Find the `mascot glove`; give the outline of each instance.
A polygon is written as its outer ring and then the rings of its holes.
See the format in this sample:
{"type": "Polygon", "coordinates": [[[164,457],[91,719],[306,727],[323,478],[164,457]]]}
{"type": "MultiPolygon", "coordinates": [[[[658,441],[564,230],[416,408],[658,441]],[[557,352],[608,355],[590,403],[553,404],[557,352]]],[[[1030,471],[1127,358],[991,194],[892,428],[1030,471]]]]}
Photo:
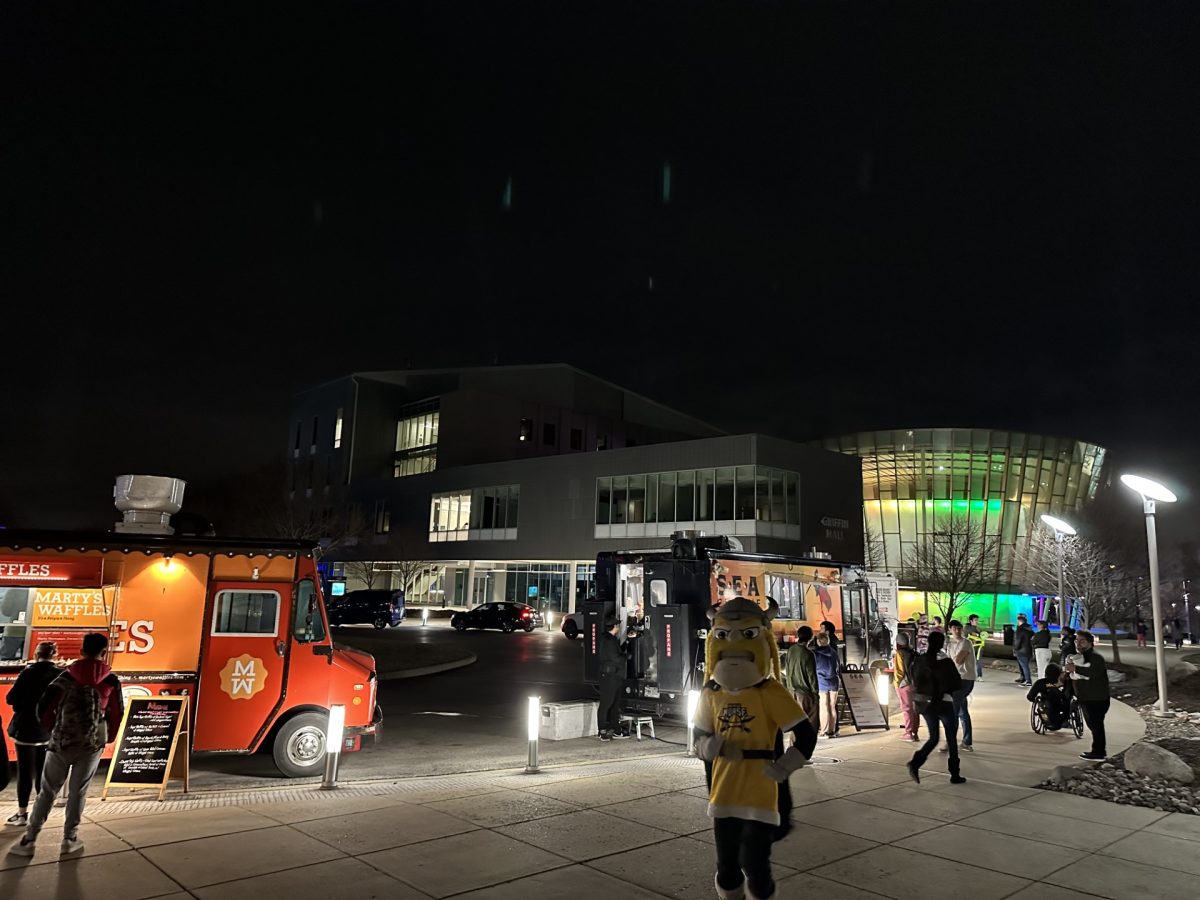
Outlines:
{"type": "Polygon", "coordinates": [[[698,757],[707,761],[712,761],[720,754],[725,740],[725,736],[714,734],[699,737],[695,741],[695,751],[698,757]]]}
{"type": "Polygon", "coordinates": [[[777,783],[784,783],[791,774],[804,766],[807,760],[804,754],[795,746],[786,751],[781,758],[764,766],[763,771],[766,776],[777,783]]]}

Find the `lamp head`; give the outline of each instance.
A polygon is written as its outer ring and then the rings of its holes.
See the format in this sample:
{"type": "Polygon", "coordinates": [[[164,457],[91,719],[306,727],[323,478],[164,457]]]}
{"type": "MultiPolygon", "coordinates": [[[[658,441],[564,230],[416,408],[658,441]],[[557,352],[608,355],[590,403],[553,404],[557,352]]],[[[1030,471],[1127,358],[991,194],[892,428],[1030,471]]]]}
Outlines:
{"type": "Polygon", "coordinates": [[[1075,536],[1077,532],[1075,528],[1065,521],[1059,518],[1045,514],[1040,516],[1042,522],[1056,532],[1069,536],[1075,536]]]}
{"type": "Polygon", "coordinates": [[[1120,479],[1123,484],[1146,499],[1164,502],[1174,502],[1178,499],[1175,494],[1165,486],[1160,483],[1144,477],[1130,474],[1121,474],[1120,479]]]}

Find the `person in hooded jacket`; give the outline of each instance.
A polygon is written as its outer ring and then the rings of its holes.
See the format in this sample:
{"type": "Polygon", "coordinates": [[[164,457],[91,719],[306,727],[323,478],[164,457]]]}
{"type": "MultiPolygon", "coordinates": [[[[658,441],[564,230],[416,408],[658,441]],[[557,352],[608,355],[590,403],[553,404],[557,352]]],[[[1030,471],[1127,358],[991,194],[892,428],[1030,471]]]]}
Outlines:
{"type": "Polygon", "coordinates": [[[957,721],[952,695],[962,687],[958,666],[949,658],[939,658],[945,642],[945,634],[931,631],[926,652],[918,657],[913,666],[917,706],[927,726],[929,737],[923,746],[918,749],[907,765],[908,773],[914,782],[920,783],[919,771],[939,742],[939,726],[945,729],[949,755],[948,764],[952,784],[962,784],[967,780],[961,776],[957,737],[957,721]]]}
{"type": "Polygon", "coordinates": [[[830,644],[828,633],[822,632],[816,636],[816,646],[813,651],[819,691],[820,725],[820,735],[829,738],[836,737],[838,728],[837,701],[839,690],[839,661],[835,650],[830,644]]]}
{"type": "Polygon", "coordinates": [[[41,779],[50,735],[37,716],[37,704],[46,689],[61,673],[61,668],[53,662],[57,649],[55,642],[40,642],[35,649],[35,661],[22,671],[6,696],[6,701],[14,710],[8,729],[16,750],[18,771],[17,788],[18,811],[4,822],[8,827],[26,827],[28,823],[28,805],[30,797],[40,791],[41,779]]]}
{"type": "Polygon", "coordinates": [[[108,645],[108,636],[94,631],[83,638],[81,656],[48,686],[37,705],[37,714],[43,726],[50,730],[50,739],[39,792],[24,836],[8,850],[10,854],[29,857],[34,855],[36,842],[57,795],[69,778],[68,797],[60,853],[64,855],[81,852],[84,846],[77,836],[88,788],[106,744],[115,739],[125,709],[119,680],[101,659],[108,645]]]}

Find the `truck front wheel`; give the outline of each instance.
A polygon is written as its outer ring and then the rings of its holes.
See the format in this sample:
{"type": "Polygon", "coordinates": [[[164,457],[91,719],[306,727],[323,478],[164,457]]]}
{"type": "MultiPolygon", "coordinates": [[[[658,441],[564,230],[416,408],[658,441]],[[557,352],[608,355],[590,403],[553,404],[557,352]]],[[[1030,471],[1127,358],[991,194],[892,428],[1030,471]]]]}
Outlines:
{"type": "Polygon", "coordinates": [[[296,716],[285,723],[276,735],[273,746],[273,759],[280,772],[288,777],[316,776],[322,774],[325,755],[325,727],[328,718],[318,713],[308,712],[296,716]]]}

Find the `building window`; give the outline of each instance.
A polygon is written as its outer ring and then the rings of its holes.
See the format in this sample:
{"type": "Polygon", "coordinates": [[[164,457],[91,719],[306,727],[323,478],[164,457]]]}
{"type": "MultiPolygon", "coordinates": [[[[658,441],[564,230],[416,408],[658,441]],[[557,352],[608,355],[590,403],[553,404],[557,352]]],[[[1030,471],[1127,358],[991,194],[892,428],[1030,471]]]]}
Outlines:
{"type": "Polygon", "coordinates": [[[581,451],[583,447],[583,432],[581,429],[573,428],[570,431],[569,446],[571,451],[581,451]]]}
{"type": "Polygon", "coordinates": [[[397,422],[396,441],[393,474],[396,478],[431,472],[437,468],[438,438],[440,420],[439,401],[432,400],[406,408],[405,413],[397,422]]]}
{"type": "Polygon", "coordinates": [[[556,426],[554,423],[543,423],[543,444],[546,446],[556,446],[557,441],[556,426]]]}
{"type": "Polygon", "coordinates": [[[515,485],[476,488],[469,492],[464,491],[432,495],[429,536],[429,541],[490,540],[510,540],[516,538],[520,501],[520,485],[515,485]]]}
{"type": "Polygon", "coordinates": [[[341,447],[342,440],[343,418],[343,408],[338,408],[336,415],[334,433],[333,446],[336,450],[341,447]]]}
{"type": "Polygon", "coordinates": [[[316,454],[319,425],[319,417],[315,416],[314,415],[312,425],[312,435],[310,449],[310,454],[316,454]]]}
{"type": "Polygon", "coordinates": [[[296,422],[296,428],[295,439],[293,451],[293,456],[298,457],[299,455],[301,440],[302,422],[296,422]]]}
{"type": "Polygon", "coordinates": [[[376,501],[375,508],[375,534],[386,534],[390,532],[390,506],[388,501],[376,501]]]}
{"type": "Polygon", "coordinates": [[[519,434],[519,441],[524,442],[528,442],[532,440],[534,425],[533,419],[523,417],[520,421],[519,434]]]}

